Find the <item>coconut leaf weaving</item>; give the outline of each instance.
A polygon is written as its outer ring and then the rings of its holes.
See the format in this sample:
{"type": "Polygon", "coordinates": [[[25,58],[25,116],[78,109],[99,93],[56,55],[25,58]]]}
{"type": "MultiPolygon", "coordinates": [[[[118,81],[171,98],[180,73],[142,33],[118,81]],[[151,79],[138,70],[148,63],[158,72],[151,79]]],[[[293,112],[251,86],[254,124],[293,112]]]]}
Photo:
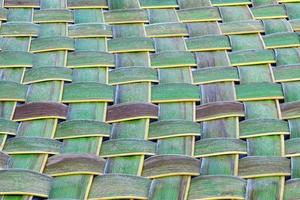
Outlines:
{"type": "Polygon", "coordinates": [[[300,174],[300,0],[0,0],[0,200],[95,200],[118,199],[182,200],[300,200],[300,174]]]}

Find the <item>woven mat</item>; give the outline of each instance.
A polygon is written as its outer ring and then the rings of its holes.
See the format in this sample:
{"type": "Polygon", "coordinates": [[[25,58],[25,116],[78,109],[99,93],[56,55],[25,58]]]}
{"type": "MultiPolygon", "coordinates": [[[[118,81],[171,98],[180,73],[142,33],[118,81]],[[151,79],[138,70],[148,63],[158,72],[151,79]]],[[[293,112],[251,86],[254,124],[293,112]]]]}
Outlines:
{"type": "Polygon", "coordinates": [[[285,200],[300,200],[300,0],[93,0],[0,0],[0,19],[0,178],[0,200],[47,199],[151,199],[160,200],[193,199],[210,200],[214,199],[285,200]]]}

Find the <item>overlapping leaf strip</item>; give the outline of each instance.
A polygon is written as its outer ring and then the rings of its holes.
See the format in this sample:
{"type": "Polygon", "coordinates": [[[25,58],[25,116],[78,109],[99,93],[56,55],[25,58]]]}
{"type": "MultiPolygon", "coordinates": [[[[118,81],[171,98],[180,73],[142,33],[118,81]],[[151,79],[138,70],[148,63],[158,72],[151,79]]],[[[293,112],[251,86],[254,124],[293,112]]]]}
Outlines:
{"type": "Polygon", "coordinates": [[[34,198],[65,199],[152,199],[281,199],[290,200],[299,198],[300,174],[300,81],[300,3],[294,0],[107,0],[2,0],[0,12],[0,174],[0,199],[29,199],[34,198]]]}

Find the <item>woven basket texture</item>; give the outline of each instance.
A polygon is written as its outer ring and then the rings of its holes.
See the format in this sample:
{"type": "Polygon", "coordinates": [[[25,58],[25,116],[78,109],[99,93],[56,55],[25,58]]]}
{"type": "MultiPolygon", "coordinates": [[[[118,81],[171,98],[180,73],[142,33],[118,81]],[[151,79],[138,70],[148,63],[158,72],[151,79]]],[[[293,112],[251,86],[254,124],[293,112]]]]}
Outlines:
{"type": "Polygon", "coordinates": [[[221,199],[244,200],[300,200],[300,0],[0,0],[0,200],[36,200],[40,199],[63,200],[143,199],[156,200],[216,200],[221,199]]]}

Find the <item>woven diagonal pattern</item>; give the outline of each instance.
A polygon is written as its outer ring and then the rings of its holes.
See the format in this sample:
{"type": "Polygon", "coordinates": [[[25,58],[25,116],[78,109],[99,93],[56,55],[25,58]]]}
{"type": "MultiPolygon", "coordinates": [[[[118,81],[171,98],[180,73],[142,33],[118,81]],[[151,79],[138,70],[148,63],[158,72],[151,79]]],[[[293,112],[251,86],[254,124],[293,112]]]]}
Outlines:
{"type": "Polygon", "coordinates": [[[300,198],[300,0],[84,0],[0,0],[0,200],[49,199],[152,199],[156,200],[199,199],[295,200],[300,198]]]}

